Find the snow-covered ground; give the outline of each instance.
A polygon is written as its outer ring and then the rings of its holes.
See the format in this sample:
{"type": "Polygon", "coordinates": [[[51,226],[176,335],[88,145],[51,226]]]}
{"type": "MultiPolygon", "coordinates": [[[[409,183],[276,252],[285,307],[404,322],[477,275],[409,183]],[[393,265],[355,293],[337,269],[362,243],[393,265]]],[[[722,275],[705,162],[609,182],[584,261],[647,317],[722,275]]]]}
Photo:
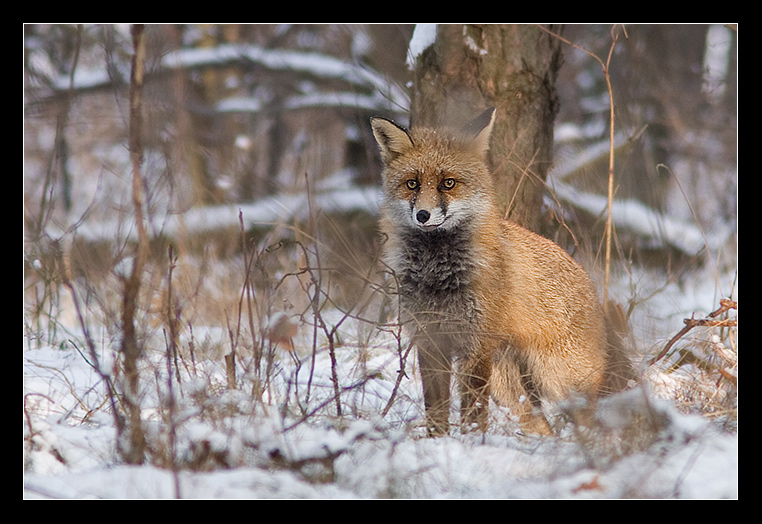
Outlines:
{"type": "MultiPolygon", "coordinates": [[[[48,404],[50,411],[35,405],[31,419],[24,421],[25,440],[29,435],[29,424],[35,432],[30,442],[24,441],[25,454],[24,497],[29,498],[170,498],[178,495],[184,498],[381,498],[619,498],[623,497],[734,498],[738,495],[738,441],[735,435],[721,432],[698,415],[681,415],[665,401],[657,406],[669,419],[658,438],[644,450],[601,465],[587,455],[598,453],[596,443],[582,444],[573,438],[525,438],[495,428],[487,436],[459,435],[438,439],[419,438],[420,434],[374,416],[347,416],[339,422],[317,417],[285,432],[283,425],[294,421],[282,420],[274,413],[241,414],[225,421],[189,422],[178,430],[178,453],[184,453],[191,444],[206,443],[225,457],[221,467],[212,471],[181,471],[176,475],[169,469],[150,465],[129,466],[118,463],[114,450],[115,434],[112,419],[102,412],[83,424],[71,390],[87,397],[93,374],[80,356],[70,350],[47,348],[25,352],[25,405],[48,404]],[[277,454],[287,456],[283,466],[271,458],[277,454]]],[[[394,358],[381,378],[376,378],[378,391],[391,389],[394,358]]],[[[420,399],[415,394],[399,409],[419,414],[420,399]]],[[[245,401],[236,405],[243,412],[245,401]]]]}
{"type": "MultiPolygon", "coordinates": [[[[460,434],[438,439],[423,438],[421,389],[412,355],[407,359],[406,374],[385,417],[381,415],[393,393],[400,362],[396,337],[335,313],[323,316],[328,325],[341,324],[335,367],[341,390],[342,417],[336,417],[327,340],[319,336],[314,368],[312,362],[312,327],[305,323],[295,339],[296,354],[277,348],[270,385],[261,400],[253,398],[245,359],[241,357],[240,386],[235,391],[225,387],[225,366],[220,358],[204,359],[198,350],[192,372],[187,369],[176,389],[174,457],[185,465],[177,471],[155,465],[130,466],[120,463],[115,452],[115,424],[108,411],[102,378],[92,367],[76,330],[63,334],[62,326],[53,345],[24,338],[24,498],[351,498],[736,498],[738,494],[738,433],[722,430],[715,419],[677,411],[673,389],[687,370],[665,375],[652,368],[645,386],[611,398],[600,412],[604,425],[613,426],[628,412],[656,414],[659,429],[649,432],[629,451],[622,450],[629,442],[617,432],[585,439],[567,425],[556,438],[523,437],[501,409],[492,406],[492,426],[486,435],[460,434]]],[[[677,303],[702,315],[713,308],[713,285],[697,277],[694,287],[670,286],[635,312],[634,327],[664,341],[680,328],[677,303]]],[[[154,350],[144,361],[142,410],[148,442],[168,444],[165,342],[157,338],[146,345],[154,350]]],[[[229,347],[228,333],[222,329],[193,326],[197,348],[229,347]]],[[[101,369],[109,369],[115,345],[102,336],[98,344],[101,369]]]]}

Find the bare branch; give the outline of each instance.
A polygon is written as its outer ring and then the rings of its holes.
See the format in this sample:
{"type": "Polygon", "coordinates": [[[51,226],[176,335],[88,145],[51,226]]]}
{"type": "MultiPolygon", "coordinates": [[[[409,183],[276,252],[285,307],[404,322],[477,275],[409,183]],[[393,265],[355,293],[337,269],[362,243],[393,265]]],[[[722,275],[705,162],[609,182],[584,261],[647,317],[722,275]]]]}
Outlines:
{"type": "Polygon", "coordinates": [[[684,319],[685,326],[674,336],[670,340],[659,354],[650,361],[649,365],[653,365],[664,357],[675,343],[692,329],[699,326],[710,327],[737,327],[737,320],[733,319],[728,319],[712,320],[716,317],[732,309],[737,310],[737,302],[727,299],[722,299],[720,308],[707,315],[711,318],[699,319],[692,318],[688,319],[684,319]]]}

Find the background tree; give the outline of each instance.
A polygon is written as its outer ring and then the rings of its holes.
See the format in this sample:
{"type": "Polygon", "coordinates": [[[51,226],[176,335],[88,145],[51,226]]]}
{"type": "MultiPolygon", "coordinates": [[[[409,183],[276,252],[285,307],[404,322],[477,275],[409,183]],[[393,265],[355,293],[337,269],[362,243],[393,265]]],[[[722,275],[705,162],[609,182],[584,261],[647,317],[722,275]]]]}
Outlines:
{"type": "MultiPolygon", "coordinates": [[[[411,125],[437,125],[465,122],[486,107],[496,106],[498,115],[491,141],[490,158],[495,178],[499,204],[508,218],[537,231],[544,184],[552,160],[553,126],[558,107],[555,83],[561,60],[560,41],[533,25],[439,25],[435,42],[422,53],[416,64],[412,97],[411,125]]],[[[560,28],[550,27],[557,32],[560,28]]]]}

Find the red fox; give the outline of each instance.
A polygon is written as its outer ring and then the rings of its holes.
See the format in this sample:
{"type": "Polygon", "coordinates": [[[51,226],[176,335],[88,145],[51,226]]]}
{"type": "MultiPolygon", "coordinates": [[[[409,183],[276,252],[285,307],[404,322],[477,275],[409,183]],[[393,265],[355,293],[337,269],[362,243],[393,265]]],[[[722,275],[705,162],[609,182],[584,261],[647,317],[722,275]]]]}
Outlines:
{"type": "Polygon", "coordinates": [[[385,167],[382,174],[384,199],[379,227],[386,238],[385,257],[396,278],[400,302],[401,319],[416,349],[422,378],[427,430],[432,437],[449,433],[450,380],[454,366],[460,386],[462,430],[487,430],[489,396],[517,416],[524,432],[551,434],[551,428],[539,409],[542,398],[555,402],[576,393],[594,398],[604,389],[615,358],[609,353],[602,306],[588,274],[560,246],[501,217],[494,199],[494,187],[485,159],[496,112],[491,108],[459,132],[417,126],[408,130],[384,118],[372,117],[371,125],[385,167]]]}

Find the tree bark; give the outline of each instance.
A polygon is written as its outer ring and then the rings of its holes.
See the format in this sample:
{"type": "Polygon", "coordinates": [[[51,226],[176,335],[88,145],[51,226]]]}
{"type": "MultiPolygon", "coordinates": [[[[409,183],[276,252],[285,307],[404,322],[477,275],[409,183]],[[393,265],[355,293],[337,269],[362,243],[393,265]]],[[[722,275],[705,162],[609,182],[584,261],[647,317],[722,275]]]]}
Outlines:
{"type": "Polygon", "coordinates": [[[133,173],[132,195],[138,243],[131,271],[124,283],[122,313],[122,340],[121,349],[125,380],[123,398],[127,413],[127,435],[118,435],[118,450],[123,460],[129,464],[142,464],[146,447],[145,437],[142,426],[138,363],[142,352],[135,325],[135,318],[142,274],[148,253],[147,234],[144,221],[144,196],[141,169],[143,158],[142,135],[143,124],[142,111],[142,91],[144,75],[145,53],[145,40],[144,25],[136,24],[131,29],[134,47],[130,85],[129,136],[129,147],[133,173]]]}
{"type": "MultiPolygon", "coordinates": [[[[497,108],[497,118],[492,135],[489,161],[494,173],[498,204],[506,217],[536,232],[539,228],[544,183],[552,160],[553,126],[558,107],[555,81],[561,62],[561,42],[534,25],[439,25],[434,43],[419,56],[415,71],[411,113],[411,125],[458,125],[469,121],[482,110],[491,106],[497,108]]],[[[551,31],[559,32],[560,28],[551,26],[551,31]]]]}

